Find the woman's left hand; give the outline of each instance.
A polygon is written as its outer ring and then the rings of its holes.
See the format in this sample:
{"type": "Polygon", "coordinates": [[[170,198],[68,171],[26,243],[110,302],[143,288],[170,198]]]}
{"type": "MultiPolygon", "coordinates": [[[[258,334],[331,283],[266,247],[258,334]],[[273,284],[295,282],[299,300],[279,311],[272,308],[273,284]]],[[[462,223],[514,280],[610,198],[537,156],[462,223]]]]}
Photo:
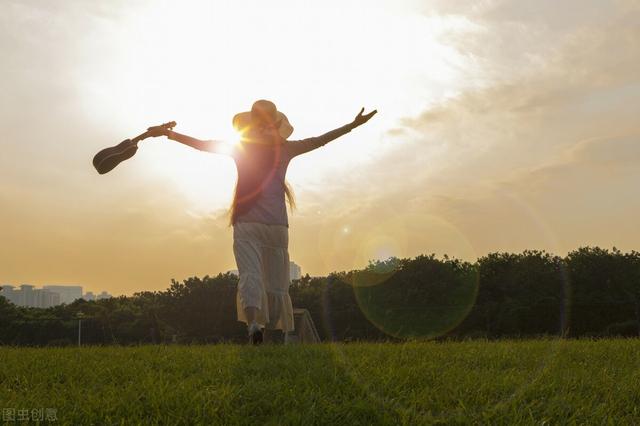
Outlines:
{"type": "Polygon", "coordinates": [[[377,113],[377,110],[373,110],[373,111],[367,114],[363,114],[364,112],[364,106],[353,121],[353,127],[357,127],[363,124],[364,124],[377,113]]]}

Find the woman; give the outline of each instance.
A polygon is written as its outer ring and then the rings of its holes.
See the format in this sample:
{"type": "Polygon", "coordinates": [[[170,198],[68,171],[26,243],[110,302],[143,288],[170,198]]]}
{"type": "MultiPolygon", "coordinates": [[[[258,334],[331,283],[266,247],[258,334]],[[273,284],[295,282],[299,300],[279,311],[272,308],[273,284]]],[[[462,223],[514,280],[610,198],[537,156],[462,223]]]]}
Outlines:
{"type": "Polygon", "coordinates": [[[250,343],[262,344],[264,328],[271,330],[282,330],[285,334],[294,329],[292,304],[288,293],[289,287],[288,221],[285,196],[292,208],[295,201],[285,180],[288,163],[295,157],[324,145],[368,121],[377,111],[363,115],[364,107],[352,122],[318,137],[294,141],[287,141],[293,130],[285,115],[278,110],[273,102],[260,100],[254,103],[250,111],[237,114],[233,119],[233,125],[242,135],[242,141],[230,151],[227,144],[219,141],[197,139],[165,129],[158,129],[156,136],[165,135],[170,139],[203,151],[230,155],[235,160],[238,176],[231,211],[230,223],[233,227],[233,249],[239,274],[239,281],[236,300],[238,320],[247,324],[250,343]]]}

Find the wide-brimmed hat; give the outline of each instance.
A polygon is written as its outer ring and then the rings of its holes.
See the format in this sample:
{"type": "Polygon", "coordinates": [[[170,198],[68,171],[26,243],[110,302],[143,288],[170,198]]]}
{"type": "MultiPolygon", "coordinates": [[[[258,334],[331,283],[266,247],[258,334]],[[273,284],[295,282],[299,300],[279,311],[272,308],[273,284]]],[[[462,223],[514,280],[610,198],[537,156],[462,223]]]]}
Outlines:
{"type": "Polygon", "coordinates": [[[287,139],[293,132],[293,128],[290,124],[285,114],[277,110],[276,106],[273,102],[266,100],[257,100],[252,106],[251,111],[242,112],[237,114],[233,117],[233,125],[235,129],[243,133],[250,129],[253,125],[257,125],[267,123],[279,123],[278,130],[283,139],[287,139]]]}

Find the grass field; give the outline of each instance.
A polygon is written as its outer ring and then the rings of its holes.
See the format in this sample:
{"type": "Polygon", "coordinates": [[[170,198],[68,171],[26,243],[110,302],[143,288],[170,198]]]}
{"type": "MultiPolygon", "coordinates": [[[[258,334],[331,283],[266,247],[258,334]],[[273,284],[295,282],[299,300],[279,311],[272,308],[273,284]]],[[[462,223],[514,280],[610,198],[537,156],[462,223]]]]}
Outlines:
{"type": "Polygon", "coordinates": [[[640,424],[640,340],[563,341],[559,340],[530,340],[524,341],[380,344],[333,344],[253,347],[232,345],[57,348],[0,348],[0,407],[7,416],[18,415],[18,410],[48,408],[58,424],[456,424],[640,424]]]}

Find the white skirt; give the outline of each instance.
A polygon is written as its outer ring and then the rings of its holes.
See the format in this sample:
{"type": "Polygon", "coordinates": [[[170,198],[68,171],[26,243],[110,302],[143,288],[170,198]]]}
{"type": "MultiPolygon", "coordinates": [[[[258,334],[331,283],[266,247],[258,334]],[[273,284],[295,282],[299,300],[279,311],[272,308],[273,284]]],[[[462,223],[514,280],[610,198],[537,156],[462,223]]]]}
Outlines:
{"type": "Polygon", "coordinates": [[[233,249],[239,274],[239,280],[236,300],[238,320],[247,323],[244,309],[248,307],[258,307],[256,322],[267,329],[280,329],[286,332],[293,331],[294,326],[292,302],[289,295],[290,275],[290,269],[288,247],[288,227],[281,225],[270,225],[252,222],[237,222],[233,227],[233,249]]]}

